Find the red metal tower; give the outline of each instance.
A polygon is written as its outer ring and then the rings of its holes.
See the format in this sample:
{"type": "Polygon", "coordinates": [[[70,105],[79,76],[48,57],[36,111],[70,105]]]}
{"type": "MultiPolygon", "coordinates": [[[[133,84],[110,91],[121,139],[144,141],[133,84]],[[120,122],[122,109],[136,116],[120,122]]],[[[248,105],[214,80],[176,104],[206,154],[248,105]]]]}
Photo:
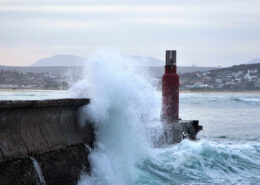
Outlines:
{"type": "Polygon", "coordinates": [[[165,73],[162,78],[162,102],[163,102],[162,106],[161,119],[166,123],[173,123],[179,120],[179,77],[177,73],[176,60],[176,51],[174,50],[167,50],[166,53],[166,58],[165,73]]]}

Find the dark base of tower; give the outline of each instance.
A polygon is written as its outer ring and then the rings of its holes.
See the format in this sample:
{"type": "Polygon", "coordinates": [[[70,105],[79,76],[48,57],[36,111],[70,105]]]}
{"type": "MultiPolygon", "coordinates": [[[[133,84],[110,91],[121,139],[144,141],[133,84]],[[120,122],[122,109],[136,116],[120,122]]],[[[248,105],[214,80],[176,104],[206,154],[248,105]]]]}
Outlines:
{"type": "Polygon", "coordinates": [[[161,129],[156,129],[152,130],[152,137],[153,143],[155,147],[163,147],[168,145],[175,144],[180,142],[184,139],[196,140],[198,132],[202,130],[204,128],[200,125],[198,120],[178,120],[174,122],[169,124],[164,124],[161,129]]]}

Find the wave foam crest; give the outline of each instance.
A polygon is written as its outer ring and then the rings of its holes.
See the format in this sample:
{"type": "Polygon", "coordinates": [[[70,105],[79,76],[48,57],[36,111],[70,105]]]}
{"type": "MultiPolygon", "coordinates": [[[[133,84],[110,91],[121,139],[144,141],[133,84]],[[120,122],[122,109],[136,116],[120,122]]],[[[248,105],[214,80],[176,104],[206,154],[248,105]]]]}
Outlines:
{"type": "Polygon", "coordinates": [[[155,149],[153,158],[151,158],[140,165],[140,175],[138,182],[144,182],[144,184],[149,184],[157,185],[169,182],[176,184],[244,184],[258,184],[260,177],[259,173],[260,169],[260,159],[259,155],[260,151],[260,147],[259,143],[255,142],[240,143],[228,142],[217,143],[212,141],[202,140],[198,142],[193,142],[185,139],[183,142],[172,147],[161,149],[155,149]],[[149,181],[152,177],[153,181],[149,181]]]}
{"type": "Polygon", "coordinates": [[[153,116],[159,112],[158,110],[160,103],[156,97],[157,93],[151,86],[144,74],[140,71],[136,71],[134,63],[136,62],[132,58],[123,56],[114,51],[103,51],[94,55],[89,59],[89,63],[86,67],[86,78],[77,84],[70,90],[72,95],[78,97],[91,97],[91,104],[85,108],[85,115],[95,123],[94,125],[96,137],[96,148],[90,155],[90,160],[92,168],[92,172],[91,176],[84,176],[79,183],[80,185],[87,184],[104,185],[108,184],[119,185],[129,184],[129,182],[133,182],[136,176],[136,172],[135,168],[136,163],[149,153],[150,144],[146,137],[145,123],[152,119],[153,116]]]}

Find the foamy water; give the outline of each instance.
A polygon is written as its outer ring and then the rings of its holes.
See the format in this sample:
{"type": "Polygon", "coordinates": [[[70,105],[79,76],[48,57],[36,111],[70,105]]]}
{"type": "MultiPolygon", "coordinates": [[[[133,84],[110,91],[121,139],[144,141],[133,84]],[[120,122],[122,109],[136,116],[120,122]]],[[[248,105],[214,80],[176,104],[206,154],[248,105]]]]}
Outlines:
{"type": "Polygon", "coordinates": [[[74,97],[91,97],[92,103],[86,107],[85,113],[87,118],[93,120],[96,134],[96,147],[89,157],[92,168],[92,174],[89,176],[83,176],[79,184],[93,184],[104,185],[108,184],[119,185],[134,183],[138,176],[136,166],[138,162],[148,158],[151,149],[149,141],[146,137],[146,123],[152,119],[154,114],[157,114],[160,103],[156,97],[157,92],[149,84],[146,78],[135,71],[132,59],[118,55],[117,53],[109,52],[104,55],[103,52],[95,55],[90,59],[90,63],[86,68],[86,78],[74,86],[70,91],[74,97]]]}
{"type": "Polygon", "coordinates": [[[95,122],[94,126],[97,138],[94,149],[89,157],[92,169],[91,174],[82,175],[78,185],[147,185],[212,184],[260,184],[260,103],[260,94],[218,93],[186,93],[180,95],[180,116],[184,119],[198,119],[205,129],[197,135],[201,140],[194,142],[186,140],[179,144],[164,148],[152,148],[147,134],[147,127],[154,124],[153,120],[159,118],[161,103],[161,93],[157,91],[150,85],[149,74],[135,70],[132,64],[136,62],[113,51],[94,54],[91,58],[89,64],[86,68],[86,74],[84,80],[75,85],[69,92],[54,91],[50,92],[0,92],[2,99],[47,99],[69,97],[84,97],[91,98],[91,105],[84,108],[83,115],[95,122]]]}
{"type": "Polygon", "coordinates": [[[247,184],[259,184],[260,159],[259,154],[260,150],[260,146],[259,142],[242,142],[218,141],[220,142],[205,140],[203,139],[197,142],[193,142],[186,140],[181,143],[168,148],[158,149],[154,149],[154,157],[148,159],[138,165],[139,170],[139,177],[135,184],[159,185],[163,184],[236,184],[246,185],[247,184]]]}

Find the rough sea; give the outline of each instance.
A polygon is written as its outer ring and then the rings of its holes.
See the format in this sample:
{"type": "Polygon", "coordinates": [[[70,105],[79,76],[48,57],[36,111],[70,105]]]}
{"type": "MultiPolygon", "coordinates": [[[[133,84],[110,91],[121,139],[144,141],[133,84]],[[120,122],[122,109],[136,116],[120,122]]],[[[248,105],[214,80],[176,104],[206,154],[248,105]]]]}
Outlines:
{"type": "Polygon", "coordinates": [[[86,79],[78,83],[67,92],[61,91],[24,91],[0,92],[1,99],[48,99],[68,97],[91,97],[91,104],[85,108],[84,116],[93,120],[97,139],[96,146],[89,157],[92,169],[91,174],[82,174],[79,185],[179,185],[183,184],[188,185],[218,184],[235,185],[260,184],[260,94],[256,93],[180,93],[180,117],[185,120],[197,119],[204,128],[198,135],[198,141],[185,140],[178,144],[162,148],[153,148],[146,132],[150,125],[161,124],[159,120],[161,104],[161,92],[153,88],[147,78],[148,74],[138,73],[130,67],[122,66],[119,61],[129,60],[117,54],[103,56],[95,55],[90,66],[86,69],[86,79]],[[91,73],[94,68],[95,72],[91,73]]]}

